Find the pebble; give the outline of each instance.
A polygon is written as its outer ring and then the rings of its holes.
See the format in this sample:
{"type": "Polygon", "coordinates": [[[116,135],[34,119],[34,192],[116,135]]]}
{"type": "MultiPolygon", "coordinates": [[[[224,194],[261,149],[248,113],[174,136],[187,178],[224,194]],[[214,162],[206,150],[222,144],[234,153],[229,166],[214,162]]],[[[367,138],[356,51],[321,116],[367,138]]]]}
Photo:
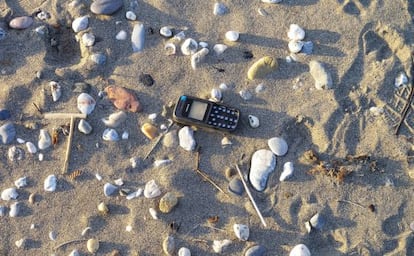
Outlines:
{"type": "Polygon", "coordinates": [[[77,107],[80,112],[87,115],[91,114],[92,112],[95,108],[96,102],[94,98],[90,95],[86,93],[82,93],[78,96],[77,101],[77,107]]]}
{"type": "Polygon", "coordinates": [[[160,194],[161,196],[161,191],[159,187],[156,183],[155,180],[151,180],[147,182],[144,189],[144,196],[147,198],[154,198],[159,196],[160,194]]]}
{"type": "Polygon", "coordinates": [[[52,141],[50,136],[47,130],[45,129],[40,129],[40,131],[38,143],[38,148],[41,150],[43,150],[51,146],[52,145],[52,141]]]}
{"type": "Polygon", "coordinates": [[[4,190],[3,190],[1,194],[1,199],[5,201],[9,201],[13,199],[17,199],[17,198],[19,195],[16,189],[17,188],[8,188],[4,190]]]}
{"type": "Polygon", "coordinates": [[[154,220],[158,220],[159,218],[158,219],[158,214],[156,210],[153,208],[149,208],[149,212],[151,216],[154,220]]]}
{"type": "Polygon", "coordinates": [[[282,0],[261,0],[261,2],[265,3],[274,4],[282,2],[282,0]]]}
{"type": "Polygon", "coordinates": [[[189,249],[185,247],[181,247],[178,251],[178,256],[191,256],[191,251],[189,249]]]}
{"type": "Polygon", "coordinates": [[[14,182],[14,183],[17,188],[19,188],[19,189],[24,187],[27,186],[27,177],[22,177],[18,179],[14,182]]]}
{"type": "Polygon", "coordinates": [[[217,16],[221,16],[227,14],[228,12],[229,11],[227,6],[222,3],[218,2],[217,1],[214,5],[213,10],[213,14],[217,16]]]}
{"type": "Polygon", "coordinates": [[[310,71],[309,71],[311,75],[315,81],[315,85],[316,89],[320,90],[325,89],[331,89],[333,84],[331,75],[325,68],[321,62],[317,61],[310,61],[309,66],[310,71]]]}
{"type": "Polygon", "coordinates": [[[90,60],[98,65],[104,65],[106,63],[106,59],[107,59],[106,55],[102,53],[95,53],[90,55],[90,60]]]}
{"type": "Polygon", "coordinates": [[[15,202],[10,205],[10,207],[9,216],[12,217],[17,217],[19,215],[20,211],[20,204],[19,202],[15,202]]]}
{"type": "Polygon", "coordinates": [[[276,158],[274,154],[270,151],[265,149],[262,149],[255,152],[252,157],[250,169],[249,178],[251,184],[257,191],[261,192],[266,188],[268,179],[270,174],[274,171],[276,164],[276,158]]]}
{"type": "Polygon", "coordinates": [[[162,246],[164,253],[169,256],[174,254],[176,248],[175,244],[175,240],[173,236],[169,235],[163,240],[162,246]]]}
{"type": "Polygon", "coordinates": [[[266,252],[266,248],[260,245],[256,245],[252,247],[251,247],[246,251],[245,256],[264,256],[266,252]]]}
{"type": "Polygon", "coordinates": [[[305,226],[308,233],[309,233],[314,229],[320,229],[324,226],[325,222],[325,220],[321,214],[317,213],[315,215],[311,217],[311,219],[307,222],[305,222],[305,226]]]}
{"type": "Polygon", "coordinates": [[[0,109],[0,120],[5,120],[10,118],[11,116],[11,114],[9,110],[5,109],[0,109]]]}
{"type": "Polygon", "coordinates": [[[107,205],[103,202],[100,202],[102,203],[98,204],[97,208],[99,213],[103,215],[107,215],[109,213],[109,209],[107,205]]]}
{"type": "Polygon", "coordinates": [[[40,162],[43,161],[44,157],[44,154],[43,153],[39,153],[38,156],[38,158],[40,162]]]}
{"type": "Polygon", "coordinates": [[[142,195],[143,191],[142,187],[141,189],[140,187],[138,190],[127,195],[126,198],[128,200],[132,200],[130,199],[136,198],[142,195]]]}
{"type": "Polygon", "coordinates": [[[233,230],[237,238],[242,241],[247,241],[249,237],[249,227],[247,225],[241,224],[234,224],[233,226],[233,230]]]}
{"type": "Polygon", "coordinates": [[[145,86],[149,87],[153,85],[155,81],[154,81],[153,77],[149,74],[140,74],[138,79],[140,83],[141,82],[145,86]]]}
{"type": "Polygon", "coordinates": [[[278,64],[276,59],[272,57],[268,56],[265,56],[260,59],[253,64],[249,69],[247,75],[248,79],[251,80],[263,78],[270,73],[274,71],[278,68],[278,64]]]}
{"type": "Polygon", "coordinates": [[[13,146],[9,148],[8,153],[8,157],[11,162],[17,161],[18,160],[22,160],[24,157],[24,153],[23,149],[20,148],[15,146],[13,146]]]}
{"type": "Polygon", "coordinates": [[[171,31],[170,27],[166,26],[162,27],[161,26],[160,32],[159,30],[160,35],[166,38],[171,38],[173,36],[172,29],[171,31]]]}
{"type": "Polygon", "coordinates": [[[295,24],[290,24],[290,26],[287,35],[290,40],[293,40],[298,41],[303,40],[305,37],[305,32],[299,25],[295,24]]]}
{"type": "Polygon", "coordinates": [[[253,94],[248,90],[244,89],[240,91],[239,94],[242,99],[248,101],[246,100],[251,100],[253,98],[253,94]]]}
{"type": "Polygon", "coordinates": [[[27,239],[26,238],[22,238],[22,239],[15,241],[15,245],[19,248],[25,248],[27,243],[27,239]]]}
{"type": "Polygon", "coordinates": [[[52,81],[49,83],[51,90],[52,98],[54,102],[58,101],[60,98],[62,94],[62,89],[59,83],[54,81],[52,81]]]}
{"type": "Polygon", "coordinates": [[[198,45],[197,41],[191,38],[188,38],[182,43],[181,48],[181,52],[185,55],[191,55],[197,52],[198,46],[198,45]]]}
{"type": "Polygon", "coordinates": [[[106,128],[108,129],[105,129],[102,136],[103,140],[108,141],[115,142],[120,140],[120,138],[118,132],[115,130],[110,128],[106,128]]]}
{"type": "Polygon", "coordinates": [[[235,31],[229,31],[225,33],[225,38],[227,41],[234,42],[238,41],[240,35],[239,32],[235,31]]]}
{"type": "Polygon", "coordinates": [[[91,253],[96,253],[98,251],[99,247],[99,240],[92,238],[87,241],[87,250],[91,253]]]}
{"type": "Polygon", "coordinates": [[[293,53],[299,53],[302,49],[304,45],[304,42],[300,41],[293,40],[289,41],[288,46],[290,52],[293,53]]]}
{"type": "Polygon", "coordinates": [[[129,134],[128,131],[124,131],[121,136],[121,137],[123,140],[127,140],[129,138],[129,134]]]}
{"type": "Polygon", "coordinates": [[[7,144],[11,143],[16,135],[16,131],[14,126],[13,123],[8,122],[1,126],[0,127],[0,134],[1,140],[3,144],[7,144]]]}
{"type": "Polygon", "coordinates": [[[121,124],[127,119],[127,115],[126,113],[122,111],[119,111],[110,115],[106,118],[102,118],[101,121],[108,127],[115,128],[119,126],[121,124]]]}
{"type": "Polygon", "coordinates": [[[179,141],[179,145],[184,149],[188,151],[192,151],[194,150],[196,146],[196,142],[193,135],[193,131],[190,127],[186,126],[184,126],[184,127],[180,129],[178,133],[179,141]]]}
{"type": "Polygon", "coordinates": [[[55,175],[49,175],[44,181],[44,190],[48,192],[54,192],[56,189],[57,184],[57,180],[55,175]]]}
{"type": "Polygon", "coordinates": [[[256,128],[260,126],[260,122],[258,118],[259,117],[257,117],[253,115],[248,115],[248,118],[250,127],[255,128],[256,128]]]}
{"type": "Polygon", "coordinates": [[[135,21],[137,17],[135,13],[132,11],[127,11],[125,15],[126,19],[133,21],[135,21]]]}
{"type": "Polygon", "coordinates": [[[309,250],[306,245],[302,244],[298,244],[291,250],[289,256],[311,256],[311,254],[309,250]]]}
{"type": "Polygon", "coordinates": [[[141,127],[141,131],[147,138],[151,140],[155,139],[158,135],[158,131],[157,127],[156,127],[150,123],[144,123],[141,127]]]}
{"type": "Polygon", "coordinates": [[[215,44],[213,47],[213,49],[216,55],[221,55],[228,47],[227,45],[221,44],[215,44]]]}
{"type": "Polygon", "coordinates": [[[133,93],[126,89],[122,87],[114,86],[109,86],[104,89],[104,90],[107,94],[108,99],[111,100],[115,107],[119,109],[119,110],[123,110],[133,112],[137,112],[141,111],[141,105],[139,101],[138,101],[133,93]]]}
{"type": "Polygon", "coordinates": [[[286,162],[283,166],[283,170],[281,174],[279,179],[280,181],[284,181],[290,178],[293,174],[294,170],[293,163],[291,162],[286,162]]]}
{"type": "Polygon", "coordinates": [[[209,52],[208,48],[202,48],[202,49],[195,53],[191,56],[191,66],[193,70],[196,70],[204,61],[209,52]]]}
{"type": "Polygon", "coordinates": [[[228,190],[232,193],[239,196],[243,195],[244,191],[244,187],[242,182],[240,178],[236,177],[233,177],[229,183],[228,190]]]}
{"type": "Polygon", "coordinates": [[[178,204],[178,198],[173,194],[175,193],[168,192],[162,197],[161,198],[159,204],[159,208],[161,212],[166,213],[170,213],[174,207],[178,204]]]}
{"type": "Polygon", "coordinates": [[[140,52],[144,49],[145,37],[145,29],[143,24],[141,23],[135,25],[132,32],[131,37],[132,48],[133,52],[140,52]]]}
{"type": "Polygon", "coordinates": [[[213,243],[212,247],[214,252],[217,253],[223,253],[223,252],[232,242],[232,241],[228,239],[223,239],[225,240],[214,240],[213,243]]]}
{"type": "Polygon", "coordinates": [[[104,186],[104,194],[107,198],[108,197],[112,196],[117,193],[118,189],[118,187],[110,183],[105,183],[104,186]]]}
{"type": "Polygon", "coordinates": [[[176,130],[172,130],[168,132],[164,135],[162,142],[163,146],[167,147],[169,148],[178,146],[178,141],[177,132],[176,130]]]}
{"type": "Polygon", "coordinates": [[[78,124],[78,130],[84,134],[88,135],[89,134],[91,133],[93,129],[91,125],[84,119],[81,119],[78,124]]]}
{"type": "Polygon", "coordinates": [[[122,41],[127,39],[127,32],[123,30],[122,30],[118,32],[115,37],[117,39],[115,40],[119,40],[122,41]]]}
{"type": "Polygon", "coordinates": [[[286,142],[283,138],[279,137],[274,137],[268,140],[268,145],[270,149],[275,155],[279,156],[283,156],[287,153],[288,149],[288,146],[286,142]]]}
{"type": "Polygon", "coordinates": [[[207,42],[199,42],[199,47],[203,48],[207,48],[209,46],[207,42]]]}
{"type": "Polygon", "coordinates": [[[123,0],[96,0],[91,4],[90,9],[92,13],[96,14],[111,15],[123,7],[123,0]]]}
{"type": "Polygon", "coordinates": [[[76,93],[89,93],[91,89],[91,85],[87,83],[83,82],[78,82],[74,84],[72,88],[72,91],[76,93]]]}
{"type": "Polygon", "coordinates": [[[20,16],[22,17],[17,17],[12,19],[9,23],[10,28],[22,30],[23,29],[25,29],[29,27],[33,24],[33,18],[28,16],[20,16]]]}
{"type": "Polygon", "coordinates": [[[87,47],[93,46],[95,42],[95,38],[94,34],[90,33],[86,33],[82,35],[82,43],[87,47]]]}
{"type": "Polygon", "coordinates": [[[83,16],[75,19],[72,23],[72,28],[75,33],[82,31],[88,28],[89,22],[89,16],[83,16]]]}

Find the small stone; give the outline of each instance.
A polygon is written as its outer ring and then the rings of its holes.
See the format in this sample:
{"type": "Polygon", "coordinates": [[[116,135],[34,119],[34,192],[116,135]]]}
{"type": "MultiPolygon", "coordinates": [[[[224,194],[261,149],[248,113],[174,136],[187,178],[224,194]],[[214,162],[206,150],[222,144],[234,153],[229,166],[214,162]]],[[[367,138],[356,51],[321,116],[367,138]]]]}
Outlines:
{"type": "Polygon", "coordinates": [[[11,143],[16,135],[16,131],[14,126],[13,123],[7,122],[9,123],[3,124],[5,125],[0,126],[0,134],[1,140],[3,144],[7,144],[11,143]]]}
{"type": "Polygon", "coordinates": [[[123,30],[122,30],[117,33],[115,38],[117,39],[115,40],[119,40],[122,41],[127,39],[127,33],[123,30]]]}
{"type": "Polygon", "coordinates": [[[233,226],[233,230],[237,238],[242,241],[247,241],[249,237],[249,227],[247,225],[241,224],[234,224],[233,226]]]}
{"type": "Polygon", "coordinates": [[[216,55],[220,55],[229,47],[223,44],[215,44],[213,47],[213,49],[216,54],[216,55]]]}
{"type": "Polygon", "coordinates": [[[251,247],[246,251],[245,256],[265,256],[266,250],[266,248],[260,245],[256,245],[252,247],[251,247]]]}
{"type": "Polygon", "coordinates": [[[315,87],[319,90],[327,89],[331,89],[333,85],[331,74],[327,71],[321,62],[317,61],[311,61],[309,64],[310,73],[313,78],[314,78],[315,82],[315,87]]]}
{"type": "Polygon", "coordinates": [[[166,213],[170,213],[175,206],[176,206],[178,202],[178,198],[173,194],[175,193],[168,192],[162,197],[161,198],[159,204],[159,208],[161,212],[166,213]]]}
{"type": "Polygon", "coordinates": [[[309,233],[314,229],[318,229],[318,230],[322,229],[322,228],[325,224],[325,220],[321,214],[317,213],[309,220],[309,221],[305,223],[305,226],[308,233],[309,233]]]}
{"type": "Polygon", "coordinates": [[[258,93],[262,93],[265,89],[265,85],[262,83],[256,86],[258,87],[255,88],[255,92],[258,93]]]}
{"type": "Polygon", "coordinates": [[[311,256],[311,254],[309,250],[306,245],[302,244],[298,244],[291,250],[289,256],[311,256]]]}
{"type": "Polygon", "coordinates": [[[40,130],[40,131],[38,143],[38,148],[41,150],[43,150],[51,146],[52,145],[52,141],[50,136],[47,130],[43,129],[40,130]]]}
{"type": "Polygon", "coordinates": [[[84,134],[86,134],[86,135],[91,133],[93,129],[92,127],[86,120],[82,119],[81,119],[78,124],[78,130],[84,134]]]}
{"type": "Polygon", "coordinates": [[[145,39],[145,29],[143,24],[141,23],[135,25],[132,32],[131,37],[132,48],[133,52],[140,52],[144,49],[145,39]]]}
{"type": "Polygon", "coordinates": [[[173,35],[172,30],[169,28],[171,27],[165,26],[161,28],[159,32],[160,32],[160,35],[166,38],[171,38],[173,35]]]}
{"type": "Polygon", "coordinates": [[[25,248],[27,243],[27,239],[26,238],[22,238],[22,239],[16,241],[15,244],[18,248],[23,248],[23,249],[25,248]]]}
{"type": "Polygon", "coordinates": [[[213,246],[213,251],[216,253],[223,253],[223,252],[232,242],[231,240],[225,239],[223,240],[214,240],[213,243],[212,248],[213,246]]]}
{"type": "Polygon", "coordinates": [[[49,175],[44,181],[44,190],[50,192],[54,192],[56,189],[57,184],[57,180],[55,176],[56,175],[49,175]]]}
{"type": "Polygon", "coordinates": [[[18,160],[22,160],[24,157],[24,150],[18,147],[14,146],[13,146],[9,148],[8,153],[8,157],[11,162],[18,161],[18,160]]]}
{"type": "Polygon", "coordinates": [[[163,240],[162,246],[163,248],[163,250],[165,254],[170,256],[174,254],[176,248],[175,244],[175,240],[173,236],[169,235],[163,240]]]}
{"type": "Polygon", "coordinates": [[[7,201],[14,199],[18,199],[17,198],[19,195],[16,189],[17,188],[9,188],[4,190],[3,190],[1,194],[1,199],[7,201]]]}
{"type": "Polygon", "coordinates": [[[144,123],[141,127],[141,131],[147,138],[151,140],[155,139],[158,135],[158,128],[153,125],[149,123],[144,123]]]}
{"type": "Polygon", "coordinates": [[[227,6],[222,3],[217,2],[214,4],[213,13],[213,14],[217,16],[221,16],[227,14],[228,12],[229,11],[227,6]]]}
{"type": "Polygon", "coordinates": [[[126,19],[133,21],[135,21],[137,17],[135,13],[132,11],[127,11],[125,15],[126,19]]]}
{"type": "Polygon", "coordinates": [[[289,30],[287,34],[289,39],[292,40],[299,41],[304,39],[305,37],[305,32],[299,25],[295,24],[291,24],[289,28],[289,30]]]}
{"type": "Polygon", "coordinates": [[[22,188],[26,186],[27,186],[27,177],[22,177],[18,179],[14,182],[14,183],[17,188],[22,188]]]}
{"type": "Polygon", "coordinates": [[[184,126],[184,127],[180,129],[178,133],[179,141],[179,145],[184,149],[188,151],[192,151],[194,150],[196,146],[196,142],[193,135],[193,131],[190,127],[186,126],[184,126]]]}
{"type": "Polygon", "coordinates": [[[155,81],[154,80],[150,74],[140,74],[138,79],[139,81],[140,82],[146,86],[149,87],[153,85],[155,81]]]}
{"type": "Polygon", "coordinates": [[[15,202],[10,205],[10,207],[9,216],[12,217],[17,217],[19,215],[20,211],[20,204],[19,202],[15,202]]]}
{"type": "Polygon", "coordinates": [[[72,23],[72,28],[75,33],[79,32],[88,28],[89,22],[89,17],[87,16],[82,16],[84,17],[79,17],[75,19],[72,23]]]}
{"type": "Polygon", "coordinates": [[[243,195],[244,191],[244,187],[242,182],[240,178],[236,177],[233,177],[229,183],[228,190],[235,195],[239,196],[243,195]]]}
{"type": "Polygon", "coordinates": [[[123,140],[127,140],[129,138],[129,134],[128,131],[124,131],[121,136],[121,137],[123,140]]]}
{"type": "Polygon", "coordinates": [[[115,130],[110,128],[106,128],[108,129],[105,129],[102,136],[103,140],[113,142],[119,141],[120,138],[118,132],[115,130]]]}
{"type": "Polygon", "coordinates": [[[158,214],[156,210],[153,208],[149,208],[149,212],[151,216],[154,220],[158,220],[159,218],[158,219],[158,214]]]}
{"type": "Polygon", "coordinates": [[[85,46],[89,47],[94,45],[95,41],[95,36],[91,33],[86,33],[82,35],[82,42],[85,46]]]}
{"type": "Polygon", "coordinates": [[[181,247],[178,251],[178,256],[191,256],[191,253],[189,249],[185,247],[181,247]]]}
{"type": "Polygon", "coordinates": [[[257,61],[250,67],[248,71],[247,76],[249,80],[260,79],[265,78],[265,75],[266,76],[274,71],[278,68],[278,64],[276,59],[272,57],[268,56],[264,56],[266,57],[263,57],[257,61]]]}
{"type": "Polygon", "coordinates": [[[87,241],[87,248],[90,253],[96,253],[98,251],[99,247],[99,240],[92,238],[87,241]]]}
{"type": "Polygon", "coordinates": [[[208,48],[202,48],[202,49],[195,53],[191,56],[191,66],[193,70],[195,70],[200,67],[200,66],[204,61],[209,52],[208,48]]]}
{"type": "Polygon", "coordinates": [[[283,156],[287,153],[288,149],[288,146],[286,142],[283,138],[279,137],[274,137],[268,140],[268,145],[271,150],[275,155],[279,156],[283,156]]]}
{"type": "Polygon", "coordinates": [[[235,31],[228,31],[227,33],[226,31],[225,37],[227,41],[234,42],[238,41],[240,33],[239,35],[239,32],[235,31]]]}
{"type": "Polygon", "coordinates": [[[223,140],[222,138],[221,143],[222,147],[226,147],[227,146],[232,145],[232,144],[231,140],[227,137],[223,137],[223,140]]]}
{"type": "Polygon", "coordinates": [[[94,98],[90,95],[86,93],[82,93],[78,96],[77,101],[77,107],[80,112],[87,115],[91,114],[95,108],[96,102],[94,98]]]}
{"type": "Polygon", "coordinates": [[[104,89],[104,90],[107,94],[108,99],[112,101],[115,107],[121,110],[123,110],[133,112],[137,112],[141,111],[141,104],[136,98],[134,94],[125,88],[116,86],[109,86],[104,89]]]}
{"type": "Polygon", "coordinates": [[[262,149],[255,152],[252,157],[250,169],[249,178],[250,182],[254,189],[260,192],[266,188],[268,179],[270,174],[274,171],[276,164],[276,158],[274,154],[270,150],[262,149]]]}
{"type": "Polygon", "coordinates": [[[160,194],[161,196],[161,191],[159,187],[154,180],[151,180],[147,182],[144,189],[144,196],[147,198],[154,198],[159,196],[160,194]]]}
{"type": "Polygon", "coordinates": [[[5,109],[0,109],[0,120],[5,120],[10,118],[11,116],[11,114],[9,110],[5,109]]]}
{"type": "Polygon", "coordinates": [[[105,185],[104,183],[104,195],[108,197],[113,196],[118,191],[118,187],[117,187],[114,185],[110,183],[106,183],[105,185]]]}
{"type": "Polygon", "coordinates": [[[9,23],[10,28],[22,30],[23,29],[25,29],[29,27],[33,24],[33,18],[29,16],[20,16],[22,17],[17,17],[12,19],[9,23]]]}
{"type": "Polygon", "coordinates": [[[96,0],[91,4],[90,9],[92,13],[96,14],[111,15],[123,7],[123,0],[96,0]]]}
{"type": "Polygon", "coordinates": [[[185,55],[191,55],[197,52],[198,46],[198,45],[197,41],[191,38],[188,38],[182,43],[181,48],[181,52],[185,55]]]}
{"type": "Polygon", "coordinates": [[[106,59],[107,59],[105,55],[102,53],[95,53],[90,55],[90,60],[98,65],[104,65],[106,63],[106,59]]]}
{"type": "Polygon", "coordinates": [[[167,147],[169,148],[178,146],[178,139],[177,132],[176,130],[172,130],[168,132],[164,135],[162,142],[163,146],[167,147]]]}
{"type": "Polygon", "coordinates": [[[199,42],[199,47],[202,48],[208,48],[208,46],[209,46],[207,42],[199,42]]]}
{"type": "Polygon", "coordinates": [[[253,115],[248,115],[248,118],[250,127],[255,128],[256,128],[260,126],[260,122],[258,118],[259,117],[257,117],[253,115]]]}

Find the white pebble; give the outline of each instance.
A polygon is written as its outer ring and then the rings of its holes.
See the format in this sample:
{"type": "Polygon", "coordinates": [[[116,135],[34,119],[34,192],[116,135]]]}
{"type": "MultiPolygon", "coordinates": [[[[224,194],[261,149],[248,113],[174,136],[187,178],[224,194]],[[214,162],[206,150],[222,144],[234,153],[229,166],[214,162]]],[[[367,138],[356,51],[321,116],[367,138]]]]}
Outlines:
{"type": "Polygon", "coordinates": [[[306,245],[302,244],[298,244],[291,250],[289,256],[311,256],[311,254],[309,250],[306,245]]]}
{"type": "Polygon", "coordinates": [[[138,190],[127,195],[126,198],[128,200],[132,200],[130,199],[136,198],[142,195],[143,190],[144,189],[140,188],[138,190]]]}
{"type": "Polygon", "coordinates": [[[172,37],[173,34],[171,29],[169,28],[171,27],[165,26],[161,28],[159,32],[161,36],[168,38],[172,37]]]}
{"type": "Polygon", "coordinates": [[[120,178],[115,180],[114,179],[114,183],[119,186],[123,186],[124,184],[124,180],[123,182],[122,178],[120,178]]]}
{"type": "Polygon", "coordinates": [[[226,32],[225,36],[226,40],[231,41],[229,42],[234,42],[238,41],[239,37],[239,32],[235,31],[229,31],[227,32],[226,32]]]}
{"type": "Polygon", "coordinates": [[[4,190],[3,190],[1,194],[1,199],[5,201],[9,201],[13,199],[16,199],[19,195],[16,189],[17,188],[8,188],[4,190]]]}
{"type": "Polygon", "coordinates": [[[75,33],[76,33],[83,30],[87,29],[89,24],[89,18],[88,16],[84,16],[82,17],[76,18],[72,23],[72,28],[75,33]]]}
{"type": "Polygon", "coordinates": [[[155,180],[151,180],[147,182],[144,189],[144,196],[149,199],[157,197],[160,195],[161,195],[161,191],[159,187],[156,183],[155,180]]]}
{"type": "Polygon", "coordinates": [[[213,49],[216,54],[216,55],[220,55],[229,47],[223,44],[215,44],[213,47],[213,49]]]}
{"type": "Polygon", "coordinates": [[[20,209],[20,204],[19,202],[15,202],[10,205],[10,207],[9,216],[12,217],[17,217],[19,215],[20,209]]]}
{"type": "Polygon", "coordinates": [[[260,122],[258,118],[259,117],[257,117],[253,115],[248,115],[248,119],[250,127],[255,128],[259,127],[260,126],[260,122]]]}
{"type": "Polygon", "coordinates": [[[44,154],[43,153],[39,153],[38,158],[38,159],[40,162],[44,160],[44,154]]]}
{"type": "Polygon", "coordinates": [[[50,192],[54,192],[56,190],[57,180],[55,176],[56,175],[49,175],[44,181],[44,190],[50,192]]]}
{"type": "Polygon", "coordinates": [[[20,144],[26,143],[25,142],[25,140],[20,138],[17,138],[16,141],[20,144]]]}
{"type": "Polygon", "coordinates": [[[288,149],[288,147],[287,143],[283,138],[279,137],[274,137],[268,140],[268,145],[270,149],[275,155],[279,156],[283,156],[287,153],[288,149]]]}
{"type": "Polygon", "coordinates": [[[129,137],[129,132],[127,131],[123,131],[122,136],[121,134],[121,138],[124,140],[127,140],[129,137]]]}
{"type": "Polygon", "coordinates": [[[129,232],[133,231],[132,230],[132,226],[131,225],[127,225],[126,227],[126,231],[129,232]]]}
{"type": "Polygon", "coordinates": [[[125,17],[126,15],[126,19],[133,21],[137,19],[135,18],[137,18],[135,13],[131,11],[127,11],[125,17]]]}
{"type": "Polygon", "coordinates": [[[86,33],[82,35],[82,42],[85,46],[89,47],[94,45],[95,41],[95,36],[91,33],[86,33]]]}
{"type": "Polygon", "coordinates": [[[153,208],[149,208],[149,212],[151,216],[154,220],[157,220],[158,219],[158,215],[157,211],[153,208]]]}
{"type": "Polygon", "coordinates": [[[204,41],[200,42],[199,43],[199,47],[202,48],[207,48],[208,47],[208,43],[206,42],[202,42],[204,41]]]}
{"type": "Polygon", "coordinates": [[[37,149],[35,145],[31,142],[26,142],[26,147],[28,152],[32,154],[35,154],[37,151],[37,149]]]}
{"type": "Polygon", "coordinates": [[[304,39],[305,37],[305,32],[299,25],[295,24],[291,24],[289,28],[289,30],[287,34],[289,39],[292,40],[299,41],[304,39]]]}
{"type": "Polygon", "coordinates": [[[196,146],[196,142],[193,135],[193,131],[190,127],[186,126],[184,126],[184,127],[180,129],[178,133],[179,141],[179,145],[184,149],[188,151],[192,151],[194,150],[196,146]]]}
{"type": "Polygon", "coordinates": [[[181,48],[181,52],[185,55],[191,55],[195,53],[196,53],[197,49],[198,49],[198,45],[197,41],[191,38],[188,38],[182,43],[181,48]]]}
{"type": "Polygon", "coordinates": [[[286,162],[283,166],[283,170],[281,174],[279,179],[280,181],[284,181],[291,177],[293,174],[294,170],[293,163],[291,162],[286,162]]]}
{"type": "Polygon", "coordinates": [[[103,179],[101,175],[98,173],[96,173],[95,176],[98,181],[101,181],[103,179]]]}
{"type": "Polygon", "coordinates": [[[14,183],[17,188],[22,188],[26,186],[27,186],[27,177],[22,177],[18,179],[14,182],[14,183]]]}
{"type": "Polygon", "coordinates": [[[126,40],[127,38],[127,33],[123,30],[122,30],[118,32],[115,38],[117,39],[115,40],[126,40]]]}
{"type": "Polygon", "coordinates": [[[141,23],[134,25],[133,31],[131,37],[132,48],[133,52],[140,52],[144,49],[145,39],[145,29],[143,24],[141,23]]]}

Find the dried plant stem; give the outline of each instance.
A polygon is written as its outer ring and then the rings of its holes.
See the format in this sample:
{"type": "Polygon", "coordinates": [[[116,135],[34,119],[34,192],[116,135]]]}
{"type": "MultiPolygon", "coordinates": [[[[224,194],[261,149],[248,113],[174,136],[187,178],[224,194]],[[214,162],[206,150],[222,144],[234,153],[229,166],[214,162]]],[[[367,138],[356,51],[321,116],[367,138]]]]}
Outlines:
{"type": "Polygon", "coordinates": [[[73,136],[74,124],[74,119],[75,119],[72,115],[70,123],[70,129],[68,141],[65,158],[64,165],[62,171],[62,172],[64,175],[67,171],[69,165],[70,155],[72,143],[73,136]]]}
{"type": "Polygon", "coordinates": [[[337,200],[337,202],[342,202],[354,205],[362,208],[367,208],[362,205],[361,204],[346,200],[337,200]]]}
{"type": "Polygon", "coordinates": [[[72,243],[76,243],[83,242],[87,241],[87,239],[74,239],[76,240],[71,240],[63,243],[55,247],[54,250],[57,250],[62,247],[72,243]]]}
{"type": "Polygon", "coordinates": [[[144,160],[148,158],[149,156],[157,146],[160,142],[163,137],[169,130],[173,125],[175,123],[171,122],[167,127],[167,129],[158,137],[156,141],[153,145],[149,152],[145,155],[144,160]]]}

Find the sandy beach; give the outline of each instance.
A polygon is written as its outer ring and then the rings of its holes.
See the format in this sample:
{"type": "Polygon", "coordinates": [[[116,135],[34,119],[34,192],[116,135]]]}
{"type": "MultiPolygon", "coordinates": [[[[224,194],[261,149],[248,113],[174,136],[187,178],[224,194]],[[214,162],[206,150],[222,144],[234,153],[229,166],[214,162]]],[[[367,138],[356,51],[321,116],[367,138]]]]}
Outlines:
{"type": "Polygon", "coordinates": [[[414,255],[414,136],[413,63],[414,3],[409,0],[284,0],[276,4],[264,1],[116,0],[110,1],[94,0],[0,0],[0,255],[185,255],[180,248],[188,248],[192,255],[288,255],[297,244],[305,244],[312,255],[414,255]],[[239,109],[241,114],[237,130],[229,134],[192,127],[196,147],[190,151],[182,148],[178,133],[183,125],[171,122],[173,106],[182,94],[209,100],[213,88],[222,94],[221,103],[239,109]],[[271,156],[277,161],[269,174],[264,191],[255,190],[249,180],[253,154],[263,148],[270,152],[268,141],[275,137],[284,139],[288,146],[287,154],[271,156]],[[70,118],[45,119],[45,113],[79,113],[78,96],[86,92],[96,103],[85,119],[93,129],[88,135],[77,129],[81,118],[75,118],[67,170],[63,170],[70,131],[70,118]],[[235,165],[240,167],[263,218],[262,222],[244,190],[238,195],[228,190],[231,183],[239,177],[235,165]],[[139,101],[139,111],[132,111],[132,104],[120,109],[108,91],[108,87],[125,89],[139,101]],[[188,37],[197,41],[196,51],[200,51],[204,41],[209,52],[192,68],[191,59],[180,48],[188,37]],[[278,64],[262,77],[248,78],[249,68],[266,55],[278,64]],[[104,140],[103,133],[109,127],[101,120],[121,110],[125,113],[114,129],[120,137],[117,141],[104,140]],[[297,24],[306,34],[299,42],[299,53],[290,53],[288,32],[292,24],[297,24]],[[309,68],[316,60],[333,83],[318,90],[318,80],[309,68]],[[120,3],[111,14],[96,14],[98,2],[120,3]],[[233,230],[236,223],[246,225],[249,230],[248,240],[239,239],[233,230]],[[160,206],[167,193],[178,201],[165,214],[160,206]],[[38,148],[41,129],[51,136],[52,144],[44,149],[38,148]],[[285,162],[293,162],[293,174],[281,182],[280,178],[285,162]],[[131,38],[136,24],[143,25],[137,47],[132,45],[131,38]],[[158,195],[148,199],[148,183],[153,179],[160,191],[158,195]],[[146,122],[157,130],[152,140],[140,130],[146,122]],[[52,174],[56,179],[56,188],[46,192],[45,179],[52,174]],[[74,20],[86,16],[86,27],[75,33],[74,20]],[[321,216],[309,233],[306,227],[315,213],[321,216]],[[91,238],[100,241],[92,254],[86,244],[91,238]],[[225,36],[228,31],[238,32],[239,36],[233,43],[225,36]],[[175,241],[167,253],[163,241],[168,237],[175,241]],[[171,39],[159,33],[163,26],[172,31],[171,39]],[[261,124],[252,128],[248,115],[256,117],[261,124]],[[104,194],[105,183],[115,187],[110,196],[104,194]],[[51,92],[57,88],[61,94],[55,102],[51,92]],[[255,246],[265,249],[264,253],[248,251],[255,246]],[[215,243],[228,242],[218,253],[215,243]],[[226,46],[224,52],[217,52],[216,44],[226,46]],[[36,152],[31,152],[26,142],[33,142],[36,152]],[[26,176],[24,184],[18,187],[16,180],[26,176]],[[215,13],[214,8],[219,2],[223,13],[215,13]],[[102,203],[108,210],[100,211],[97,206],[102,203]],[[8,198],[10,190],[16,192],[15,198],[8,198]],[[27,21],[17,20],[12,19],[28,16],[27,21]],[[137,17],[127,16],[128,10],[137,17]]]}

